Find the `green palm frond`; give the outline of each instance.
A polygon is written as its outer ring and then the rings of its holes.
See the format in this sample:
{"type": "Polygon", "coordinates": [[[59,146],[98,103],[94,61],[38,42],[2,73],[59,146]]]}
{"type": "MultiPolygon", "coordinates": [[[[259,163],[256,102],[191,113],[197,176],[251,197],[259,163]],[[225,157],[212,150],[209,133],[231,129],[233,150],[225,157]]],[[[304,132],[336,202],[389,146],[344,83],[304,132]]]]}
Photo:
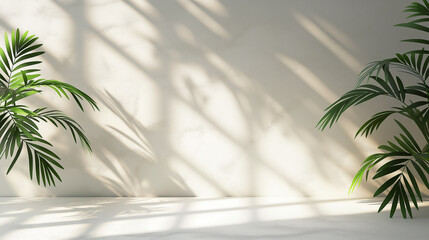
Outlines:
{"type": "Polygon", "coordinates": [[[400,111],[389,110],[391,111],[384,111],[374,114],[368,121],[363,124],[357,132],[355,136],[356,137],[359,135],[365,135],[365,137],[367,137],[380,127],[381,124],[391,115],[395,113],[397,113],[400,111]]]}
{"type": "Polygon", "coordinates": [[[424,82],[429,75],[428,67],[429,61],[429,57],[427,56],[427,52],[424,48],[418,51],[414,51],[403,54],[396,54],[396,60],[392,65],[393,67],[398,69],[402,72],[411,75],[420,80],[424,82]]]}
{"type": "MultiPolygon", "coordinates": [[[[429,17],[429,5],[427,0],[423,0],[423,4],[416,2],[411,3],[404,11],[405,12],[410,13],[412,14],[407,17],[410,18],[414,18],[415,20],[405,23],[398,24],[395,26],[405,27],[428,33],[429,33],[429,28],[421,24],[422,23],[427,23],[429,20],[428,15],[429,17]]],[[[428,41],[424,39],[407,39],[402,41],[407,42],[412,42],[422,44],[429,44],[429,41],[428,41]]]]}
{"type": "Polygon", "coordinates": [[[37,125],[41,121],[52,123],[56,127],[61,126],[70,131],[75,142],[80,141],[83,148],[91,152],[91,145],[82,128],[78,123],[58,110],[47,110],[47,108],[39,108],[35,110],[31,110],[26,106],[18,103],[18,101],[43,91],[42,88],[50,88],[57,92],[60,97],[65,96],[68,100],[70,95],[82,111],[85,111],[81,102],[86,102],[95,110],[99,110],[95,100],[85,93],[70,84],[55,80],[48,80],[40,78],[40,70],[35,66],[42,62],[34,59],[45,52],[38,50],[43,44],[36,44],[37,37],[33,35],[28,36],[28,31],[21,35],[18,29],[9,36],[5,33],[5,43],[6,51],[0,48],[0,158],[13,157],[6,174],[11,171],[24,149],[28,155],[29,172],[31,180],[35,174],[38,184],[49,185],[55,185],[56,180],[62,181],[56,169],[64,169],[60,163],[61,158],[51,150],[52,144],[44,140],[37,125]]]}
{"type": "Polygon", "coordinates": [[[331,128],[333,124],[338,121],[341,116],[346,110],[352,106],[356,106],[360,104],[368,101],[376,97],[381,96],[387,96],[403,101],[405,98],[406,90],[402,82],[398,77],[396,81],[393,78],[393,77],[386,65],[381,67],[384,68],[385,74],[385,79],[375,76],[371,76],[370,79],[374,81],[367,84],[361,85],[354,89],[346,93],[335,102],[325,109],[326,113],[321,119],[316,126],[323,130],[327,127],[331,128]]]}
{"type": "Polygon", "coordinates": [[[95,101],[88,95],[82,91],[71,85],[66,83],[55,80],[50,80],[40,79],[33,81],[29,80],[28,84],[26,84],[26,87],[30,88],[43,87],[48,87],[56,91],[56,92],[60,97],[65,96],[68,100],[69,98],[67,92],[70,94],[78,105],[81,110],[84,111],[84,109],[81,103],[82,99],[89,103],[93,110],[99,110],[99,109],[95,101]]]}
{"type": "Polygon", "coordinates": [[[397,61],[395,58],[389,58],[391,59],[387,59],[379,61],[375,61],[368,64],[367,65],[360,73],[357,80],[356,88],[358,88],[365,80],[369,80],[372,77],[378,77],[380,72],[381,72],[384,65],[397,61]]]}
{"type": "Polygon", "coordinates": [[[50,122],[56,127],[62,126],[65,129],[70,131],[72,135],[76,143],[78,138],[81,143],[82,147],[92,153],[92,149],[90,143],[90,142],[83,132],[83,128],[74,120],[63,113],[57,110],[50,110],[46,111],[46,107],[42,109],[38,109],[34,111],[38,114],[35,116],[29,118],[39,119],[45,122],[50,122]]]}
{"type": "MultiPolygon", "coordinates": [[[[394,215],[398,205],[404,218],[408,216],[413,217],[410,202],[418,209],[417,200],[423,201],[419,185],[419,181],[429,190],[429,86],[426,82],[429,77],[429,52],[423,48],[397,55],[393,58],[371,62],[360,72],[355,89],[347,92],[325,110],[326,112],[316,126],[321,130],[332,127],[349,107],[361,104],[379,96],[386,96],[396,100],[397,104],[386,110],[376,113],[365,122],[355,134],[367,137],[377,130],[388,119],[397,113],[411,120],[418,128],[424,140],[419,142],[406,126],[397,120],[395,120],[401,132],[394,139],[379,147],[383,152],[372,154],[364,160],[353,180],[349,190],[350,195],[361,182],[363,177],[367,180],[370,172],[374,167],[378,167],[372,179],[388,179],[376,190],[374,197],[386,193],[385,197],[379,208],[379,212],[385,208],[390,201],[391,203],[390,218],[394,215]],[[399,77],[396,73],[405,73],[413,77],[413,81],[399,77]]],[[[409,5],[405,10],[413,20],[407,23],[398,24],[398,26],[429,33],[429,28],[425,24],[429,23],[429,4],[427,0],[423,0],[423,3],[415,2],[409,5]]],[[[429,40],[414,38],[410,38],[403,41],[419,44],[428,45],[429,40]]]]}
{"type": "Polygon", "coordinates": [[[388,145],[382,145],[378,148],[386,152],[381,153],[377,153],[370,156],[364,161],[360,169],[354,178],[351,186],[349,190],[349,194],[359,185],[365,173],[368,180],[369,171],[380,162],[384,162],[377,170],[372,179],[386,177],[390,178],[375,191],[374,197],[378,196],[384,192],[388,192],[385,198],[379,208],[379,212],[393,199],[390,216],[392,217],[395,212],[397,203],[400,203],[402,215],[405,219],[407,214],[412,218],[412,214],[409,202],[410,198],[414,205],[418,210],[417,198],[422,201],[421,193],[413,172],[417,172],[418,175],[427,188],[429,188],[429,183],[426,176],[429,172],[428,162],[429,158],[429,153],[422,152],[421,148],[412,135],[399,121],[395,120],[399,127],[402,129],[403,133],[398,136],[394,137],[395,141],[388,141],[388,145]]]}

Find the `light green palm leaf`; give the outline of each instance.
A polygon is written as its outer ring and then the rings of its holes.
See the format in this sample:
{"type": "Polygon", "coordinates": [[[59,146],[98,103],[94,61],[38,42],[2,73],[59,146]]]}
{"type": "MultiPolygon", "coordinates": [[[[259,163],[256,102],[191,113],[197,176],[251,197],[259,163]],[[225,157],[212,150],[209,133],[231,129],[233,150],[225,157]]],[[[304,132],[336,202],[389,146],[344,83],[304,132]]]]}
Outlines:
{"type": "Polygon", "coordinates": [[[9,36],[5,33],[5,42],[6,50],[0,49],[0,158],[12,157],[7,173],[11,171],[23,151],[27,153],[30,179],[35,175],[38,184],[49,185],[55,185],[56,180],[62,181],[57,170],[63,168],[60,162],[60,157],[51,150],[52,144],[44,139],[38,128],[40,121],[52,123],[56,127],[61,126],[70,131],[75,143],[79,140],[83,148],[91,152],[91,145],[82,128],[78,123],[58,110],[50,110],[43,108],[32,110],[26,106],[18,103],[18,101],[42,92],[44,88],[52,88],[60,97],[65,96],[68,100],[70,95],[82,111],[84,111],[83,102],[87,102],[94,110],[99,110],[95,100],[82,91],[70,84],[55,80],[48,80],[40,78],[40,70],[36,66],[42,62],[34,59],[45,53],[39,50],[42,44],[36,44],[37,37],[33,35],[28,36],[28,31],[21,35],[18,29],[9,36]]]}

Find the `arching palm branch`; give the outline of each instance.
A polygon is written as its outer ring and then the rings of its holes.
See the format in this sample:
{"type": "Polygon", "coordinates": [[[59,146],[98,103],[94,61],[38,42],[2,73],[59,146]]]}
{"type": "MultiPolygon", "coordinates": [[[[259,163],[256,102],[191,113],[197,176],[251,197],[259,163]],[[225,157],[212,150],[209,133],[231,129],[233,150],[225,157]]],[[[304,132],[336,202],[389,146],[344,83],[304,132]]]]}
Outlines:
{"type": "Polygon", "coordinates": [[[49,110],[45,107],[32,110],[28,107],[19,103],[20,100],[42,92],[44,88],[52,88],[60,97],[65,96],[68,100],[70,95],[78,105],[82,111],[84,110],[81,101],[86,101],[94,110],[98,110],[96,102],[89,96],[72,85],[59,81],[40,78],[40,70],[35,66],[42,62],[33,59],[45,53],[39,50],[42,44],[36,44],[37,37],[33,35],[28,36],[28,32],[21,34],[18,28],[10,37],[5,32],[5,43],[6,51],[0,48],[0,158],[12,158],[7,174],[11,171],[23,150],[27,153],[30,178],[32,179],[34,174],[39,185],[55,185],[56,178],[61,181],[57,168],[64,169],[60,163],[60,157],[51,150],[52,144],[44,140],[37,125],[41,121],[52,123],[56,127],[60,126],[70,131],[75,142],[80,141],[83,148],[92,151],[89,140],[85,135],[81,126],[75,121],[58,110],[49,110]]]}
{"type": "MultiPolygon", "coordinates": [[[[422,200],[419,182],[429,189],[428,175],[429,171],[429,87],[427,83],[429,76],[429,51],[422,48],[402,54],[398,54],[393,58],[373,62],[367,65],[359,75],[356,88],[346,93],[342,97],[327,108],[325,114],[319,122],[317,126],[322,130],[333,125],[347,109],[377,97],[383,96],[395,99],[398,104],[390,109],[375,114],[361,126],[355,136],[362,135],[367,137],[380,127],[385,120],[396,115],[401,115],[411,120],[418,128],[425,142],[418,142],[415,138],[403,124],[395,119],[401,133],[385,145],[378,146],[383,152],[374,154],[365,159],[361,168],[353,179],[349,194],[360,184],[363,176],[367,179],[370,171],[375,165],[380,165],[372,179],[388,176],[388,180],[377,189],[374,196],[386,193],[384,200],[379,208],[379,212],[391,201],[390,217],[393,216],[399,204],[403,217],[412,216],[410,201],[418,209],[417,200],[422,200]],[[392,72],[400,72],[408,74],[410,78],[405,81],[392,72]]],[[[429,33],[429,27],[425,26],[429,21],[429,4],[427,0],[421,3],[415,2],[410,4],[405,11],[410,13],[409,18],[415,19],[407,23],[398,24],[397,26],[409,28],[429,33]]],[[[423,39],[407,39],[403,42],[408,42],[429,45],[429,40],[423,39]]]]}

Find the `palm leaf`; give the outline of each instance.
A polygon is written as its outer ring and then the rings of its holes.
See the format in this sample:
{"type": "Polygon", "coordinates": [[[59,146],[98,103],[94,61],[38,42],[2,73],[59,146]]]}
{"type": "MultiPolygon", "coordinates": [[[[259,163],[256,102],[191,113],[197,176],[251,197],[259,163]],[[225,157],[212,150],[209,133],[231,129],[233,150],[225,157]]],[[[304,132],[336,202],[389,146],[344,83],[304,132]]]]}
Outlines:
{"type": "Polygon", "coordinates": [[[80,125],[75,121],[61,112],[44,108],[39,108],[32,111],[25,105],[19,104],[18,101],[42,92],[42,87],[48,87],[54,89],[59,95],[68,97],[67,93],[71,95],[79,107],[83,111],[82,101],[86,101],[95,110],[99,110],[95,100],[79,89],[70,84],[55,80],[40,79],[39,69],[34,67],[41,63],[37,58],[45,53],[38,49],[43,45],[35,43],[38,38],[33,35],[29,36],[27,31],[23,35],[18,29],[9,36],[5,34],[5,43],[6,51],[0,48],[0,157],[13,157],[12,161],[7,170],[7,174],[12,170],[25,146],[29,167],[29,173],[31,180],[35,174],[37,184],[54,185],[56,180],[62,181],[56,169],[63,169],[58,155],[51,150],[52,144],[43,139],[38,127],[40,120],[52,123],[55,127],[62,126],[70,131],[75,142],[80,141],[84,149],[92,151],[89,141],[80,125]]]}

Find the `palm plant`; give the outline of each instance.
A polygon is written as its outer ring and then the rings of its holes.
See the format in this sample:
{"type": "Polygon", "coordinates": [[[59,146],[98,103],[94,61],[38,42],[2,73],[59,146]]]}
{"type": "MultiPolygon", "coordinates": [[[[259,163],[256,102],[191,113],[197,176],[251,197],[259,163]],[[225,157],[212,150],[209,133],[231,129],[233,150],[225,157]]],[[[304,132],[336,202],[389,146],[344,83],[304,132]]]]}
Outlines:
{"type": "Polygon", "coordinates": [[[60,81],[40,78],[40,69],[34,67],[42,62],[33,59],[43,54],[39,49],[43,45],[35,43],[38,38],[25,32],[21,35],[19,29],[15,29],[9,37],[5,32],[5,44],[6,52],[0,47],[0,158],[12,158],[7,174],[11,171],[23,150],[27,153],[30,177],[32,180],[34,172],[38,184],[49,185],[55,185],[55,179],[62,181],[56,169],[63,169],[59,156],[49,149],[53,145],[42,137],[37,126],[41,121],[51,123],[56,127],[60,126],[70,131],[75,142],[80,141],[83,148],[91,152],[91,145],[82,128],[77,122],[60,111],[56,110],[50,110],[46,107],[30,110],[28,106],[18,103],[20,100],[42,92],[42,88],[51,88],[61,97],[69,99],[69,95],[73,98],[81,110],[84,111],[81,101],[86,101],[94,110],[98,108],[96,102],[89,96],[82,91],[71,85],[60,81]]]}
{"type": "MultiPolygon", "coordinates": [[[[374,198],[385,192],[385,196],[379,208],[378,213],[391,201],[390,218],[394,215],[399,203],[402,215],[405,219],[408,215],[412,218],[410,202],[418,209],[418,200],[423,201],[419,181],[429,190],[429,183],[427,174],[429,174],[429,86],[427,82],[429,75],[429,52],[423,48],[402,54],[398,54],[393,58],[386,59],[369,63],[360,74],[355,89],[347,92],[325,110],[326,112],[317,125],[322,130],[333,125],[347,109],[365,102],[377,97],[386,96],[396,100],[397,105],[387,110],[376,113],[360,127],[355,137],[359,135],[367,137],[380,127],[385,120],[395,115],[402,115],[416,125],[422,137],[418,138],[409,131],[407,127],[397,119],[393,119],[401,131],[392,141],[387,141],[387,144],[379,146],[381,152],[371,155],[365,159],[353,180],[349,190],[349,194],[360,184],[364,174],[367,181],[371,169],[377,165],[381,165],[372,177],[374,180],[383,177],[389,177],[374,193],[374,198]],[[405,81],[400,76],[411,76],[405,81]]],[[[429,4],[426,0],[421,3],[417,2],[412,3],[403,11],[411,14],[407,17],[414,19],[409,22],[395,25],[429,33],[429,27],[425,26],[429,21],[429,4]]],[[[403,40],[407,42],[429,45],[429,40],[416,38],[403,40]]]]}

